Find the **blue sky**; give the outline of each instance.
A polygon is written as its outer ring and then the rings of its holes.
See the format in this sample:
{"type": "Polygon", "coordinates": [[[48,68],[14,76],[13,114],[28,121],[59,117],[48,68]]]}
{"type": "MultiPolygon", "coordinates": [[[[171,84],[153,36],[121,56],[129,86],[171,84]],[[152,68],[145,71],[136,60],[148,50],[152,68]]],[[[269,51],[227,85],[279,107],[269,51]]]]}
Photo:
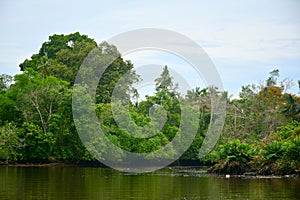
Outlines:
{"type": "MultiPolygon", "coordinates": [[[[78,31],[89,36],[99,42],[123,32],[141,28],[157,28],[173,30],[187,36],[198,43],[208,54],[216,65],[224,84],[224,88],[236,96],[242,85],[256,83],[267,78],[269,72],[276,68],[280,69],[281,77],[293,79],[295,84],[291,91],[297,93],[297,81],[300,77],[300,0],[240,1],[229,0],[225,1],[99,1],[63,1],[53,0],[49,1],[33,0],[22,1],[12,0],[1,0],[0,5],[0,73],[13,74],[20,73],[18,65],[27,58],[38,51],[42,43],[46,41],[50,35],[61,33],[66,34],[78,31]]],[[[154,55],[145,53],[144,56],[127,56],[138,63],[148,62],[154,55]]],[[[176,59],[170,59],[169,63],[177,67],[185,67],[176,62],[176,59]]]]}

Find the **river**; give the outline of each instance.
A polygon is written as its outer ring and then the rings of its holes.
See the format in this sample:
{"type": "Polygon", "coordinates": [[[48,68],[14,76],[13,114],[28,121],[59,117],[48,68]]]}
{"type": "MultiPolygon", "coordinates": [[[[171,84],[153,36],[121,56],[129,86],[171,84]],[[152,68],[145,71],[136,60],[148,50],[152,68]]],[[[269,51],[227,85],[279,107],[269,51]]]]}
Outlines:
{"type": "Polygon", "coordinates": [[[176,200],[183,199],[193,200],[200,199],[295,199],[300,199],[300,178],[271,178],[267,177],[259,178],[227,178],[209,175],[199,168],[168,168],[151,173],[143,174],[133,174],[121,172],[112,169],[104,168],[55,167],[0,167],[0,199],[7,199],[11,200],[18,199],[22,200],[33,199],[49,199],[62,200],[89,199],[93,200],[102,199],[122,200],[133,199],[139,200],[148,199],[176,200]]]}

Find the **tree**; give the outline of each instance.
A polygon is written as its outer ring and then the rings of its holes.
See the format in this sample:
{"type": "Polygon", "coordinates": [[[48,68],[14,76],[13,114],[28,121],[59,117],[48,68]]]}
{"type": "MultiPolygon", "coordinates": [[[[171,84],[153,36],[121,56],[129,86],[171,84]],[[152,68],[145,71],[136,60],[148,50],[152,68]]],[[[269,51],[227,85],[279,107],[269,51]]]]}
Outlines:
{"type": "Polygon", "coordinates": [[[19,118],[20,113],[17,110],[15,106],[15,102],[13,98],[11,97],[10,93],[6,92],[1,92],[0,90],[0,126],[4,125],[7,122],[12,122],[12,121],[16,122],[20,121],[20,116],[19,118]]]}
{"type": "MultiPolygon", "coordinates": [[[[138,95],[136,90],[133,86],[133,83],[139,82],[140,78],[135,72],[133,65],[130,61],[124,61],[117,49],[114,45],[111,45],[106,42],[103,42],[99,44],[100,53],[104,55],[102,59],[104,59],[108,56],[113,55],[117,58],[106,68],[99,81],[96,93],[96,103],[110,103],[114,88],[118,88],[120,94],[124,95],[122,98],[131,94],[134,96],[138,95]]],[[[98,62],[101,63],[101,61],[98,62]]]]}
{"type": "Polygon", "coordinates": [[[275,86],[277,83],[277,77],[279,77],[279,71],[278,69],[274,69],[274,70],[270,72],[270,76],[266,81],[266,86],[269,87],[275,86]]]}
{"type": "Polygon", "coordinates": [[[7,164],[9,160],[10,161],[15,161],[19,159],[20,153],[20,147],[22,146],[21,142],[22,143],[18,136],[18,135],[20,131],[13,123],[8,123],[1,127],[0,128],[0,161],[3,160],[5,160],[7,164]]]}
{"type": "Polygon", "coordinates": [[[92,49],[96,48],[97,46],[96,42],[92,39],[85,35],[81,35],[77,32],[72,34],[66,35],[54,35],[49,37],[49,41],[43,43],[40,49],[38,54],[33,54],[31,59],[27,59],[19,65],[21,70],[24,71],[30,68],[40,73],[44,77],[51,75],[69,82],[73,85],[77,71],[84,59],[92,49]]]}
{"type": "Polygon", "coordinates": [[[284,104],[282,110],[282,111],[286,117],[292,120],[300,121],[300,98],[294,95],[290,94],[284,94],[283,99],[284,97],[284,104]]]}
{"type": "Polygon", "coordinates": [[[13,80],[13,77],[9,75],[3,74],[1,75],[0,76],[0,126],[7,122],[15,121],[15,122],[19,121],[18,118],[18,113],[15,107],[15,100],[12,95],[11,92],[10,88],[12,84],[13,80]]]}
{"type": "Polygon", "coordinates": [[[170,76],[169,71],[167,66],[164,66],[163,71],[159,78],[155,79],[156,84],[156,88],[155,88],[157,92],[166,92],[173,96],[176,94],[176,89],[178,89],[178,85],[173,83],[173,77],[170,76]]]}
{"type": "Polygon", "coordinates": [[[17,98],[18,105],[17,106],[22,113],[26,121],[38,121],[42,128],[44,133],[46,134],[48,130],[48,124],[51,119],[53,114],[57,113],[60,109],[64,109],[60,106],[63,100],[63,96],[67,91],[68,83],[58,79],[52,76],[48,76],[44,79],[36,72],[29,69],[22,74],[15,76],[15,80],[14,89],[18,91],[17,98]]]}
{"type": "Polygon", "coordinates": [[[256,86],[258,85],[251,85],[243,86],[240,95],[240,99],[235,99],[231,101],[227,107],[227,114],[225,126],[225,134],[230,141],[230,137],[238,138],[244,141],[250,142],[254,142],[267,136],[279,126],[284,125],[287,121],[286,115],[291,112],[291,110],[295,108],[295,105],[288,108],[289,103],[288,103],[284,93],[285,89],[284,85],[289,85],[285,84],[286,78],[278,87],[277,80],[279,76],[279,70],[274,70],[270,73],[270,77],[266,81],[264,85],[256,86]],[[228,137],[228,134],[232,136],[228,137]]]}
{"type": "MultiPolygon", "coordinates": [[[[182,139],[176,148],[184,149],[186,141],[192,136],[195,140],[179,160],[190,161],[198,159],[199,149],[202,144],[211,120],[218,120],[218,116],[211,116],[213,95],[226,99],[227,107],[226,122],[223,134],[214,153],[218,157],[210,156],[212,162],[218,162],[220,167],[226,168],[224,172],[231,172],[238,173],[235,169],[248,170],[255,163],[256,170],[264,166],[267,171],[270,166],[275,169],[280,165],[285,166],[291,173],[300,168],[299,155],[299,141],[300,97],[287,91],[292,81],[285,79],[279,83],[279,70],[273,70],[262,85],[251,85],[243,86],[238,99],[231,100],[227,92],[220,93],[214,86],[201,89],[197,87],[187,92],[186,96],[182,96],[177,92],[178,87],[170,73],[168,67],[164,66],[161,74],[155,81],[155,94],[139,102],[132,102],[133,98],[138,95],[137,90],[132,86],[141,79],[135,72],[132,63],[123,59],[115,46],[104,42],[97,44],[93,39],[77,33],[66,35],[56,35],[50,36],[48,41],[44,42],[38,53],[32,55],[30,59],[26,59],[20,66],[23,73],[15,76],[14,81],[10,75],[0,75],[0,160],[6,162],[20,160],[43,162],[49,160],[87,161],[109,157],[109,159],[121,161],[125,158],[126,154],[121,151],[112,152],[106,140],[102,135],[92,134],[97,128],[91,124],[91,118],[88,114],[96,112],[100,126],[108,139],[117,146],[127,151],[139,153],[147,153],[147,159],[153,159],[155,155],[151,153],[164,147],[176,137],[182,139]],[[82,85],[74,83],[79,67],[84,63],[95,64],[95,68],[91,69],[87,67],[80,78],[85,81],[82,85]],[[96,94],[86,85],[93,82],[97,86],[96,94]],[[90,76],[91,72],[101,80],[85,79],[84,75],[90,76]],[[79,119],[73,119],[73,112],[83,113],[79,119]],[[77,102],[71,100],[74,93],[81,97],[77,102]],[[88,142],[83,146],[81,139],[88,142]],[[90,62],[89,57],[96,55],[90,62]],[[257,153],[255,149],[263,149],[257,153]],[[140,137],[133,137],[130,133],[140,137]],[[79,138],[77,131],[81,133],[79,138]]],[[[176,152],[172,145],[163,153],[166,158],[171,158],[176,152]]]]}

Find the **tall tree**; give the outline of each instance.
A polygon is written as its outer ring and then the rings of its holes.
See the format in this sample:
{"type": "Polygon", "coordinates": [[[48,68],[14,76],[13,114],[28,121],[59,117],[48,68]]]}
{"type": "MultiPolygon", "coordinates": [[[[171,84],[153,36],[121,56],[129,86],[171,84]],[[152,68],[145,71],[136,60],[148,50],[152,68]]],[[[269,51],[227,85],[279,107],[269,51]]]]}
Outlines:
{"type": "Polygon", "coordinates": [[[78,69],[82,63],[84,59],[88,54],[91,50],[97,47],[97,43],[92,39],[85,35],[81,35],[77,32],[72,34],[66,35],[54,35],[49,37],[49,41],[43,43],[40,49],[38,54],[33,54],[31,59],[27,59],[19,65],[21,70],[24,71],[30,68],[34,70],[39,72],[44,77],[51,75],[60,78],[69,82],[73,84],[78,69]]]}
{"type": "Polygon", "coordinates": [[[178,85],[173,82],[173,78],[170,74],[167,66],[164,66],[163,70],[159,78],[155,79],[156,84],[156,88],[155,88],[157,92],[161,92],[163,91],[173,95],[175,95],[176,89],[178,89],[178,85]]]}
{"type": "Polygon", "coordinates": [[[114,45],[111,45],[106,42],[99,43],[100,52],[105,55],[118,55],[116,59],[106,68],[99,81],[96,93],[96,103],[111,103],[111,98],[113,91],[116,87],[121,87],[128,92],[135,93],[137,96],[136,90],[132,86],[132,84],[140,80],[139,76],[134,72],[133,64],[129,61],[124,61],[117,49],[114,45]]]}

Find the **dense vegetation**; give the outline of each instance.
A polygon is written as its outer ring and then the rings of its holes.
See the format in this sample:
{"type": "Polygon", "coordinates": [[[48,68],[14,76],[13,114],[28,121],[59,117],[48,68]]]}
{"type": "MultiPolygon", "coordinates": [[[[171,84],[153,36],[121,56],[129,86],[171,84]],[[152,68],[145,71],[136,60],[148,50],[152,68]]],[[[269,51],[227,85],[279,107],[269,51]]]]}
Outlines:
{"type": "MultiPolygon", "coordinates": [[[[98,45],[94,40],[78,33],[67,35],[54,35],[49,37],[49,41],[43,43],[39,52],[20,64],[20,69],[24,72],[13,77],[4,74],[0,75],[0,162],[4,163],[25,162],[48,162],[61,161],[66,162],[93,161],[96,159],[88,152],[94,149],[83,146],[76,131],[72,116],[72,93],[76,74],[84,59],[92,49],[97,48],[104,54],[110,52],[118,53],[115,47],[104,42],[98,45]]],[[[288,79],[278,82],[279,70],[273,70],[264,84],[243,86],[240,94],[240,98],[231,100],[226,92],[218,94],[227,99],[227,110],[226,121],[222,135],[214,151],[200,161],[215,164],[209,171],[217,173],[234,173],[239,174],[249,171],[253,171],[263,174],[288,174],[298,172],[300,168],[300,97],[287,92],[292,82],[288,79]]],[[[196,88],[190,91],[184,96],[177,92],[177,87],[169,73],[167,66],[163,69],[160,77],[156,79],[156,90],[155,94],[139,101],[129,101],[130,116],[138,126],[146,126],[152,120],[148,110],[155,104],[162,105],[167,112],[167,121],[162,127],[159,120],[152,123],[149,131],[163,128],[154,136],[148,139],[133,138],[117,125],[111,109],[111,97],[118,80],[129,70],[134,70],[131,61],[125,61],[119,56],[105,71],[99,82],[95,97],[96,101],[95,110],[106,136],[115,144],[131,152],[151,152],[164,146],[178,133],[181,117],[181,109],[185,109],[189,113],[193,113],[194,109],[200,108],[199,122],[190,122],[190,126],[198,128],[194,141],[178,162],[187,162],[198,161],[198,152],[207,131],[210,120],[210,95],[216,88],[196,88]],[[181,107],[179,102],[186,102],[187,107],[181,107]]],[[[130,79],[134,82],[139,81],[139,76],[133,72],[130,79]]],[[[133,98],[138,97],[138,93],[133,88],[127,87],[134,94],[133,98]]],[[[101,138],[95,138],[93,142],[101,142],[101,138]]],[[[138,129],[135,134],[144,134],[138,129]]],[[[172,153],[172,148],[165,155],[172,153]]],[[[117,159],[123,159],[121,154],[117,159]]],[[[105,143],[102,148],[105,152],[105,143]]]]}

